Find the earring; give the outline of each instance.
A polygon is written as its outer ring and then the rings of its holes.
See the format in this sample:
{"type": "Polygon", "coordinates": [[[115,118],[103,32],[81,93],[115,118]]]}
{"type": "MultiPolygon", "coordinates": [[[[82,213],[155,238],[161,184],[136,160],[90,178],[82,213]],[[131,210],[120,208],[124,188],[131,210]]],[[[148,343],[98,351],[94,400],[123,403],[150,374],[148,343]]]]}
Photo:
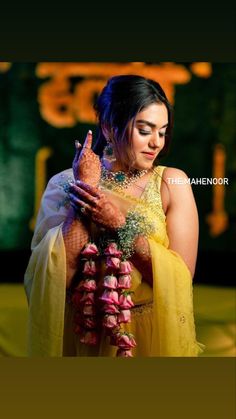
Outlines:
{"type": "Polygon", "coordinates": [[[116,157],[115,156],[113,147],[111,142],[108,142],[103,151],[103,159],[104,159],[111,163],[112,162],[116,161],[116,157]]]}

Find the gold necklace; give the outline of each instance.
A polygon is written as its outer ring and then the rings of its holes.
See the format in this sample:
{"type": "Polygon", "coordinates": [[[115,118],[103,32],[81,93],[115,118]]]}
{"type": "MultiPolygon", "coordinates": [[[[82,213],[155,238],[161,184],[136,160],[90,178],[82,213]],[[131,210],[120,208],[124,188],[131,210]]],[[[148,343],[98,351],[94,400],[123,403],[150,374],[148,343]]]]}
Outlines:
{"type": "Polygon", "coordinates": [[[128,187],[137,180],[148,172],[148,169],[142,170],[135,169],[131,170],[128,172],[119,171],[115,172],[110,171],[103,166],[102,165],[102,170],[101,177],[102,183],[108,188],[106,189],[120,190],[125,189],[128,187]]]}

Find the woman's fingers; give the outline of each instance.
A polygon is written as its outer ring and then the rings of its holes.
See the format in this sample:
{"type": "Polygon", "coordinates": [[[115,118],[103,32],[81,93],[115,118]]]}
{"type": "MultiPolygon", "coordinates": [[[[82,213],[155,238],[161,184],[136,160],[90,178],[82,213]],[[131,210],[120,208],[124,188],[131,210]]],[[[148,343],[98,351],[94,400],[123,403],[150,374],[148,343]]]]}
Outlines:
{"type": "Polygon", "coordinates": [[[79,141],[80,140],[75,140],[75,145],[76,151],[75,156],[73,162],[74,164],[77,163],[78,160],[80,155],[83,148],[90,148],[91,150],[92,144],[92,132],[90,129],[88,132],[85,140],[83,146],[81,144],[79,141]]]}
{"type": "Polygon", "coordinates": [[[82,146],[80,142],[78,141],[80,140],[75,140],[75,146],[78,151],[82,146]]]}
{"type": "Polygon", "coordinates": [[[87,134],[86,138],[83,145],[83,149],[86,148],[87,148],[91,149],[92,145],[92,132],[90,129],[87,134]]]}
{"type": "Polygon", "coordinates": [[[97,187],[95,187],[84,182],[80,180],[77,180],[76,183],[77,186],[81,188],[85,191],[86,191],[92,195],[97,198],[100,197],[101,194],[97,187]]]}
{"type": "Polygon", "coordinates": [[[78,140],[75,140],[75,145],[76,151],[75,156],[75,160],[78,160],[80,154],[82,149],[82,146],[78,140]]]}
{"type": "Polygon", "coordinates": [[[73,207],[76,209],[78,209],[78,206],[81,207],[85,208],[87,210],[91,210],[91,209],[90,205],[81,200],[73,195],[74,194],[69,194],[69,197],[73,207]]]}
{"type": "MultiPolygon", "coordinates": [[[[100,190],[98,188],[84,182],[80,180],[76,180],[75,183],[70,183],[70,185],[72,188],[77,186],[78,187],[91,195],[96,198],[100,198],[102,194],[100,190]]],[[[76,191],[76,188],[75,189],[76,191]]]]}
{"type": "Polygon", "coordinates": [[[89,192],[88,192],[80,187],[74,184],[70,184],[70,189],[81,197],[82,197],[91,204],[95,204],[96,200],[98,199],[98,195],[97,194],[95,195],[89,192]]]}
{"type": "Polygon", "coordinates": [[[82,146],[78,140],[75,140],[75,150],[76,148],[75,154],[72,165],[72,167],[75,167],[77,165],[80,153],[81,153],[82,147],[82,146]]]}

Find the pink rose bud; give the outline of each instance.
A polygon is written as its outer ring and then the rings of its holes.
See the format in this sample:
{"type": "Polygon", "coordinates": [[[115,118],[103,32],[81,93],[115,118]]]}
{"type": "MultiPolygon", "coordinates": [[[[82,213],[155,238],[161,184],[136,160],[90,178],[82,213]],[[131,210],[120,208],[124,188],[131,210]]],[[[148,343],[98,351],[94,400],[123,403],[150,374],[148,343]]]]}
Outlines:
{"type": "Polygon", "coordinates": [[[96,283],[97,282],[93,279],[88,278],[83,281],[83,288],[84,290],[89,292],[90,291],[95,291],[97,287],[96,283]]]}
{"type": "Polygon", "coordinates": [[[118,307],[117,309],[116,305],[112,304],[105,304],[103,308],[103,311],[108,314],[118,314],[119,312],[118,307]]]}
{"type": "Polygon", "coordinates": [[[113,304],[113,302],[111,298],[111,291],[106,289],[105,289],[101,297],[99,297],[100,300],[108,304],[113,304]]]}
{"type": "Polygon", "coordinates": [[[116,315],[106,314],[103,319],[103,326],[107,328],[113,328],[117,326],[117,317],[116,315]]]}
{"type": "Polygon", "coordinates": [[[86,304],[94,304],[94,293],[92,292],[84,292],[80,301],[86,304]]]}
{"type": "Polygon", "coordinates": [[[100,299],[101,300],[106,303],[109,304],[119,304],[119,297],[117,291],[111,290],[109,290],[105,289],[100,299]]]}
{"type": "Polygon", "coordinates": [[[119,348],[117,351],[117,352],[116,356],[119,357],[133,357],[131,350],[126,350],[119,348]]]}
{"type": "Polygon", "coordinates": [[[96,326],[96,321],[94,317],[87,317],[86,319],[85,317],[84,324],[85,328],[92,329],[94,329],[96,326]]]}
{"type": "Polygon", "coordinates": [[[96,315],[96,307],[92,304],[85,304],[83,308],[83,314],[86,316],[92,316],[96,315]]]}
{"type": "Polygon", "coordinates": [[[120,275],[118,279],[118,288],[129,289],[131,286],[131,276],[128,274],[124,275],[120,275]]]}
{"type": "Polygon", "coordinates": [[[110,289],[116,289],[117,287],[118,282],[116,277],[113,275],[108,275],[104,277],[103,286],[110,289]]]}
{"type": "Polygon", "coordinates": [[[84,265],[83,273],[87,275],[91,275],[91,276],[95,275],[96,271],[96,266],[94,261],[90,260],[88,261],[86,261],[84,265]]]}
{"type": "Polygon", "coordinates": [[[96,345],[98,342],[98,336],[96,332],[92,331],[86,331],[84,335],[81,337],[80,342],[89,345],[96,345]]]}
{"type": "Polygon", "coordinates": [[[109,255],[106,259],[106,264],[107,268],[114,269],[114,270],[118,270],[120,266],[120,262],[121,263],[119,258],[113,257],[109,257],[109,255]]]}
{"type": "Polygon", "coordinates": [[[123,252],[117,249],[117,244],[115,243],[110,243],[108,247],[105,249],[104,254],[108,256],[111,255],[109,256],[113,256],[119,258],[120,258],[123,252]]]}
{"type": "Polygon", "coordinates": [[[73,294],[71,299],[72,303],[75,307],[79,307],[80,306],[80,302],[82,298],[82,294],[80,292],[76,291],[73,294]]]}
{"type": "Polygon", "coordinates": [[[131,313],[129,309],[125,309],[127,310],[121,310],[119,314],[118,315],[118,323],[129,323],[131,320],[131,313]]]}
{"type": "Polygon", "coordinates": [[[98,253],[98,249],[96,245],[92,243],[88,243],[85,247],[83,251],[81,253],[83,256],[88,257],[93,256],[97,256],[99,252],[98,253]]]}
{"type": "Polygon", "coordinates": [[[134,303],[132,302],[131,295],[126,293],[124,293],[120,295],[119,300],[119,304],[121,309],[128,309],[134,306],[134,303]]]}
{"type": "Polygon", "coordinates": [[[119,273],[122,274],[128,274],[132,271],[132,267],[130,262],[128,261],[122,261],[120,264],[120,268],[119,273]]]}
{"type": "Polygon", "coordinates": [[[119,348],[123,349],[127,349],[127,350],[131,348],[136,346],[136,343],[132,335],[130,334],[124,333],[119,337],[118,341],[117,345],[118,343],[119,348]]]}
{"type": "Polygon", "coordinates": [[[111,296],[113,305],[114,304],[119,305],[119,296],[117,291],[113,290],[111,290],[111,296]]]}

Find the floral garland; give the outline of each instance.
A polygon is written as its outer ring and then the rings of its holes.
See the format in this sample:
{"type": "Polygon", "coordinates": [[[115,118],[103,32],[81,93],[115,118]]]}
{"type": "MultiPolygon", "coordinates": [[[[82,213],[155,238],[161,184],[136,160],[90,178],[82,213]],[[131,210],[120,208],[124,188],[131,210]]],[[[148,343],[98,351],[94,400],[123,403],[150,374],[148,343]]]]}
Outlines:
{"type": "Polygon", "coordinates": [[[117,248],[116,242],[111,242],[105,249],[102,255],[100,255],[96,244],[92,243],[87,244],[81,254],[84,260],[83,275],[83,279],[76,288],[72,296],[72,302],[76,309],[75,318],[74,317],[75,325],[74,332],[80,336],[80,342],[89,345],[96,345],[99,341],[101,335],[101,331],[105,330],[106,335],[110,337],[110,344],[118,347],[116,355],[119,357],[132,357],[132,350],[136,345],[133,334],[122,331],[121,324],[131,322],[131,309],[134,305],[131,298],[131,278],[132,264],[127,260],[121,260],[123,252],[117,248]],[[98,271],[96,263],[98,256],[105,257],[106,271],[100,288],[97,279],[97,273],[98,271]]]}

